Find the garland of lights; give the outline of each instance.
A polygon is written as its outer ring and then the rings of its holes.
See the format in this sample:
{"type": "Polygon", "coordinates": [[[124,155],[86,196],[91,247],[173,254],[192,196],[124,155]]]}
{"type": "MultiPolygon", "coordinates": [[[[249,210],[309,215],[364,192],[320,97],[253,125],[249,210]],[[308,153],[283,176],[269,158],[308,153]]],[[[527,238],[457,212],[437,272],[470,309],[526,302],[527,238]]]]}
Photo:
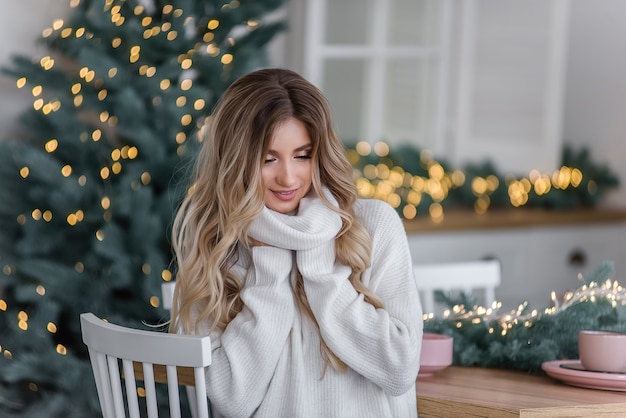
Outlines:
{"type": "Polygon", "coordinates": [[[454,340],[454,352],[453,363],[457,365],[508,368],[540,373],[542,362],[578,358],[577,332],[584,329],[626,332],[626,289],[613,279],[613,264],[607,262],[600,266],[589,279],[578,288],[565,294],[561,301],[552,293],[553,305],[542,312],[531,310],[525,301],[517,310],[503,314],[499,313],[499,302],[490,308],[474,306],[467,295],[462,295],[454,301],[439,291],[437,299],[451,307],[441,316],[424,314],[424,331],[450,335],[454,340]]]}
{"type": "Polygon", "coordinates": [[[389,202],[406,220],[427,214],[436,221],[441,220],[445,208],[458,207],[469,207],[479,214],[485,213],[490,208],[506,208],[537,207],[566,209],[594,206],[607,189],[619,186],[618,177],[607,168],[592,163],[587,149],[576,153],[568,147],[564,147],[561,167],[552,173],[543,173],[533,169],[527,176],[503,175],[497,173],[493,164],[489,162],[482,165],[470,165],[462,169],[450,170],[444,161],[435,160],[429,151],[418,149],[409,145],[400,146],[392,150],[385,142],[379,142],[372,147],[368,142],[359,142],[348,147],[348,157],[355,170],[356,183],[360,197],[376,198],[389,202]]]}

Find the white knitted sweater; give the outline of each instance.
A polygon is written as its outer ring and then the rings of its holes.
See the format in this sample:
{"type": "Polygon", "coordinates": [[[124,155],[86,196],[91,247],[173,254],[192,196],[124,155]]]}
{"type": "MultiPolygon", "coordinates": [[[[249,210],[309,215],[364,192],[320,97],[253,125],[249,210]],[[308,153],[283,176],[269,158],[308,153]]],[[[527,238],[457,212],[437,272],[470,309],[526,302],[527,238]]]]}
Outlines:
{"type": "Polygon", "coordinates": [[[417,417],[415,382],[418,373],[423,322],[405,231],[399,218],[391,207],[379,200],[358,200],[356,211],[372,238],[372,264],[363,275],[362,282],[382,300],[384,309],[376,309],[357,293],[348,280],[350,269],[335,262],[334,239],[341,225],[339,216],[323,204],[319,198],[302,199],[297,216],[289,216],[265,209],[252,225],[250,236],[271,246],[255,246],[251,252],[241,247],[234,271],[245,283],[241,296],[245,306],[221,334],[212,335],[213,363],[206,371],[207,392],[214,409],[226,417],[417,417]],[[306,295],[327,346],[350,368],[347,372],[338,372],[329,366],[324,375],[324,362],[320,353],[320,337],[313,324],[296,307],[292,285],[296,267],[303,275],[306,295]]]}

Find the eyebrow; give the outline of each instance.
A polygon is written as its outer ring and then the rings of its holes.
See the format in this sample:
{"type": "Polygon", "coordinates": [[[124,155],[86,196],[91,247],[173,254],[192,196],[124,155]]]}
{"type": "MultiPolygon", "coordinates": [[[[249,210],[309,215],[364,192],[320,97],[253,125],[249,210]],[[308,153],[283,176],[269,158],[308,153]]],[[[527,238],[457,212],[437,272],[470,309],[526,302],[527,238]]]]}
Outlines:
{"type": "MultiPolygon", "coordinates": [[[[293,150],[292,152],[298,152],[306,150],[313,147],[314,146],[310,143],[308,143],[293,150]]],[[[267,151],[270,154],[277,154],[277,151],[271,149],[267,151]]]]}

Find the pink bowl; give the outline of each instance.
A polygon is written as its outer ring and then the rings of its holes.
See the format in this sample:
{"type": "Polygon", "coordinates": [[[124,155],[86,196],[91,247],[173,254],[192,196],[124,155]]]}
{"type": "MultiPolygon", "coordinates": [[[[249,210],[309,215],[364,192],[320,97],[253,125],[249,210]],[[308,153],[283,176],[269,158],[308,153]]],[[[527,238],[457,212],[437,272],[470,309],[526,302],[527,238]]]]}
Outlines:
{"type": "Polygon", "coordinates": [[[449,336],[435,333],[424,333],[422,343],[420,362],[420,367],[419,376],[430,376],[436,372],[444,369],[452,364],[453,356],[453,338],[449,336]]]}

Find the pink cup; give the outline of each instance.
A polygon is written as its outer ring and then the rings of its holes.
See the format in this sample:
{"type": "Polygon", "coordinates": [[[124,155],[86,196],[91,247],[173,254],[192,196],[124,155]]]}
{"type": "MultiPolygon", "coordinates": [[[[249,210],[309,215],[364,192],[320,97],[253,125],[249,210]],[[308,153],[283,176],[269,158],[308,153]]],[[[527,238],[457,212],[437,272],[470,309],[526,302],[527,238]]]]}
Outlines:
{"type": "Polygon", "coordinates": [[[626,367],[626,334],[615,332],[601,331],[581,330],[578,335],[578,342],[579,354],[582,365],[585,370],[607,372],[618,372],[623,371],[626,367]]]}
{"type": "Polygon", "coordinates": [[[429,376],[436,372],[444,369],[451,365],[453,361],[453,338],[447,335],[432,333],[424,333],[423,335],[420,359],[420,370],[419,374],[422,376],[429,376]]]}

